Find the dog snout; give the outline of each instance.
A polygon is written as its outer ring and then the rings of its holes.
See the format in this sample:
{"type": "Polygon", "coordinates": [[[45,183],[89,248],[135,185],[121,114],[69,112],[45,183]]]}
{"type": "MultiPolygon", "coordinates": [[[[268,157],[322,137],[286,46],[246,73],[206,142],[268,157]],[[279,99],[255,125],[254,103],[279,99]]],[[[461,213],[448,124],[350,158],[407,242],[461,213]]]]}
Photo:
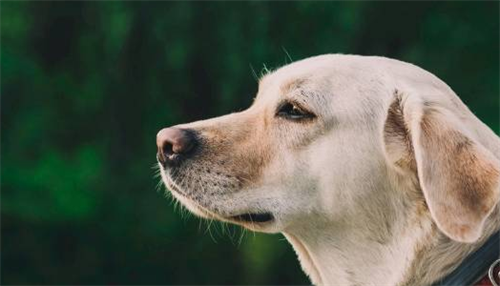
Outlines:
{"type": "Polygon", "coordinates": [[[161,130],[157,135],[157,145],[158,149],[157,158],[160,163],[164,165],[169,165],[180,162],[184,158],[192,152],[197,143],[196,137],[193,132],[187,129],[175,128],[170,127],[161,130]]]}

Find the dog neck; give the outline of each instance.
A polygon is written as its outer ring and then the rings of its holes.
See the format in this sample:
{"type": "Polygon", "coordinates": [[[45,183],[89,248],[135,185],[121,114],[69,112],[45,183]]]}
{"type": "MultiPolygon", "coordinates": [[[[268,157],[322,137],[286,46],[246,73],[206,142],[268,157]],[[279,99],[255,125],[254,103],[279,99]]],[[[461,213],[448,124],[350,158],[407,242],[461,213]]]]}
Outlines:
{"type": "Polygon", "coordinates": [[[440,232],[433,221],[424,203],[408,206],[402,198],[390,199],[391,194],[385,198],[379,194],[371,200],[384,200],[383,208],[376,209],[365,207],[357,213],[351,213],[349,218],[334,220],[324,219],[316,220],[315,224],[306,223],[286,230],[284,234],[296,251],[304,271],[315,285],[428,285],[445,276],[457,267],[465,257],[483,244],[489,236],[497,230],[500,223],[498,206],[486,226],[484,236],[475,244],[465,244],[452,241],[440,232]]]}
{"type": "Polygon", "coordinates": [[[409,233],[403,237],[395,237],[388,239],[377,237],[377,233],[371,237],[362,231],[357,231],[346,226],[340,227],[327,227],[321,230],[284,233],[286,237],[293,246],[299,258],[303,269],[309,276],[313,284],[318,285],[399,285],[408,269],[415,255],[407,250],[414,248],[416,239],[409,233]]]}

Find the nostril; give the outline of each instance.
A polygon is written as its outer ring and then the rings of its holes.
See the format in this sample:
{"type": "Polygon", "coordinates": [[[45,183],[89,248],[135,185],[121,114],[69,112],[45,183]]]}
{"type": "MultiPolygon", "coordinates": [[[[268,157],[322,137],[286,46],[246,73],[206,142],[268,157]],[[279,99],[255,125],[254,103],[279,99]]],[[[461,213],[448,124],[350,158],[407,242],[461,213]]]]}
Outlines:
{"type": "Polygon", "coordinates": [[[164,164],[169,163],[174,163],[179,161],[187,156],[192,153],[193,148],[197,145],[196,138],[195,134],[191,130],[176,128],[166,128],[162,130],[157,134],[158,157],[160,162],[164,164]]]}
{"type": "Polygon", "coordinates": [[[160,163],[165,164],[170,161],[172,161],[174,153],[173,150],[173,146],[170,142],[166,141],[158,148],[158,151],[157,158],[160,163]]]}
{"type": "Polygon", "coordinates": [[[170,142],[165,142],[163,146],[161,151],[162,151],[163,154],[167,157],[171,156],[173,153],[174,155],[173,146],[170,142]]]}

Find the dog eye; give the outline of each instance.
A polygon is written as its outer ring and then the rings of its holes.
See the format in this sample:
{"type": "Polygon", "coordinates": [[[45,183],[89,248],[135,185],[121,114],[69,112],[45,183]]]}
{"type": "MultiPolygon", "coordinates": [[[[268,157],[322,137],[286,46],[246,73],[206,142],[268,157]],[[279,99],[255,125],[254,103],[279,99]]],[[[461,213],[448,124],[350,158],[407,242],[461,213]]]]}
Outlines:
{"type": "Polygon", "coordinates": [[[276,115],[287,119],[298,120],[303,119],[312,118],[315,116],[311,113],[306,111],[297,105],[289,102],[286,102],[279,107],[276,115]]]}

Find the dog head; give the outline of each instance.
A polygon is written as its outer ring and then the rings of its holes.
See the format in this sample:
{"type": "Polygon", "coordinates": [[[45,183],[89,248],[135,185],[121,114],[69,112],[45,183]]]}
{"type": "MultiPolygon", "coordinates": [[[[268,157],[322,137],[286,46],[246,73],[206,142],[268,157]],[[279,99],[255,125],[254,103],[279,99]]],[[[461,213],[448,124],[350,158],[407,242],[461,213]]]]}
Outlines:
{"type": "Polygon", "coordinates": [[[312,225],[355,216],[358,209],[370,203],[370,198],[394,186],[393,176],[416,181],[434,221],[445,234],[458,241],[474,241],[481,232],[482,225],[499,198],[499,161],[478,140],[476,120],[447,86],[432,75],[412,65],[384,58],[337,55],[324,55],[296,62],[267,75],[260,80],[258,93],[252,106],[247,110],[212,119],[179,125],[161,130],[157,135],[158,159],[163,180],[176,199],[191,211],[200,216],[239,224],[251,229],[266,232],[279,232],[298,225],[312,225]]]}

